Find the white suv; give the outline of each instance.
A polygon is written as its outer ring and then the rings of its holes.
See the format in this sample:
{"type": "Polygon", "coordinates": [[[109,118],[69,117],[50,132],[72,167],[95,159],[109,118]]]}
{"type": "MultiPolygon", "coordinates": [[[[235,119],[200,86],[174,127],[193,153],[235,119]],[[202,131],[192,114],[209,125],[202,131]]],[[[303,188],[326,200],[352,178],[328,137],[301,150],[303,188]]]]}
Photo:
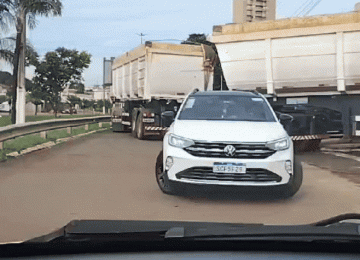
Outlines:
{"type": "MultiPolygon", "coordinates": [[[[261,94],[250,92],[209,91],[202,92],[195,91],[186,98],[164,138],[163,143],[163,149],[158,156],[156,166],[156,177],[159,187],[164,193],[171,194],[177,193],[182,185],[188,185],[193,186],[200,185],[250,187],[257,188],[261,187],[266,190],[275,189],[286,197],[293,196],[300,188],[303,176],[301,163],[295,159],[292,141],[269,104],[261,94]]],[[[283,115],[282,120],[288,120],[290,116],[283,115]]]]}

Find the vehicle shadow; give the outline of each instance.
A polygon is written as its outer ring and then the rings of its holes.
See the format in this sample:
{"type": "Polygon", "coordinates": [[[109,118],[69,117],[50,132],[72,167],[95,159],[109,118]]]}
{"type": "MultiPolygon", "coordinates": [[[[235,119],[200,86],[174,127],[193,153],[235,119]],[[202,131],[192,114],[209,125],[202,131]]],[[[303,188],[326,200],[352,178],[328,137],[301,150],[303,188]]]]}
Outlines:
{"type": "Polygon", "coordinates": [[[181,189],[177,195],[185,199],[192,200],[200,200],[217,201],[217,202],[221,201],[226,202],[226,201],[261,202],[267,202],[285,200],[291,200],[291,198],[286,198],[280,193],[276,191],[266,189],[242,188],[231,188],[226,187],[214,188],[202,187],[200,188],[187,188],[181,189]]]}

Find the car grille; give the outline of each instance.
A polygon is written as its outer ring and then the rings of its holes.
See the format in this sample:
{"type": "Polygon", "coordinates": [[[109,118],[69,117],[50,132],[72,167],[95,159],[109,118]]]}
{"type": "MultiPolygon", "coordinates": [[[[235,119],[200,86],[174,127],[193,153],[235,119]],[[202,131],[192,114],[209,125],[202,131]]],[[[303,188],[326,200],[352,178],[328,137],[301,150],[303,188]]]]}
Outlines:
{"type": "Polygon", "coordinates": [[[175,176],[179,179],[204,180],[226,181],[239,182],[249,181],[254,182],[279,182],[283,179],[278,175],[265,169],[250,168],[246,169],[246,173],[214,173],[212,167],[194,167],[178,173],[175,176]]]}
{"type": "Polygon", "coordinates": [[[263,159],[267,158],[275,153],[276,151],[270,149],[263,144],[245,144],[238,143],[240,144],[215,143],[195,142],[195,144],[191,146],[183,149],[193,156],[202,157],[229,158],[250,159],[263,159]],[[223,151],[227,145],[232,145],[237,150],[233,156],[229,156],[223,151]]]}

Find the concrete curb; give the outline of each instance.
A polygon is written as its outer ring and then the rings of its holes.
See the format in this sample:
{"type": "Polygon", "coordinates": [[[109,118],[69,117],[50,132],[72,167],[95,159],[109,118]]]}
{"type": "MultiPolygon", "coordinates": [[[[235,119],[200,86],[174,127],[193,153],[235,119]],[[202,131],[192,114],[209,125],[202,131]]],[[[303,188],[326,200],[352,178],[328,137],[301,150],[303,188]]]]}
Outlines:
{"type": "Polygon", "coordinates": [[[342,148],[344,149],[338,148],[324,148],[326,147],[322,148],[321,147],[320,151],[325,152],[340,152],[344,153],[359,152],[360,150],[360,148],[342,148]]]}
{"type": "Polygon", "coordinates": [[[19,152],[21,153],[15,152],[13,152],[5,155],[8,157],[17,157],[36,151],[49,148],[58,144],[66,142],[72,139],[75,139],[92,134],[94,133],[104,131],[109,129],[104,128],[106,129],[101,129],[92,131],[74,136],[69,137],[65,138],[57,139],[56,142],[52,142],[52,141],[34,146],[21,151],[19,152]]]}

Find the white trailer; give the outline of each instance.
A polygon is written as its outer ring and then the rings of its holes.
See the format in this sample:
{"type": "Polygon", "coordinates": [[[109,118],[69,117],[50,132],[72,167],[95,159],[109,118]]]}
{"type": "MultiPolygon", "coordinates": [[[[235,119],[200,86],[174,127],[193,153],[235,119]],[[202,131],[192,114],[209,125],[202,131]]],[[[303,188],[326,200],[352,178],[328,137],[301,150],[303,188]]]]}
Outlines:
{"type": "Polygon", "coordinates": [[[360,90],[360,12],[319,16],[303,18],[296,18],[250,23],[213,26],[213,41],[216,45],[226,81],[230,90],[254,90],[269,95],[269,100],[274,105],[281,105],[303,103],[314,106],[319,106],[334,110],[341,111],[344,128],[344,135],[349,135],[351,131],[351,116],[360,114],[359,98],[360,90]]]}
{"type": "Polygon", "coordinates": [[[206,90],[213,85],[213,68],[216,56],[215,52],[210,47],[202,45],[193,45],[148,42],[133,50],[126,53],[114,60],[112,68],[113,81],[111,89],[111,97],[114,103],[114,109],[112,121],[114,131],[130,131],[141,140],[148,135],[160,135],[167,129],[169,120],[166,119],[166,111],[176,111],[182,101],[188,93],[195,89],[206,90]]]}

